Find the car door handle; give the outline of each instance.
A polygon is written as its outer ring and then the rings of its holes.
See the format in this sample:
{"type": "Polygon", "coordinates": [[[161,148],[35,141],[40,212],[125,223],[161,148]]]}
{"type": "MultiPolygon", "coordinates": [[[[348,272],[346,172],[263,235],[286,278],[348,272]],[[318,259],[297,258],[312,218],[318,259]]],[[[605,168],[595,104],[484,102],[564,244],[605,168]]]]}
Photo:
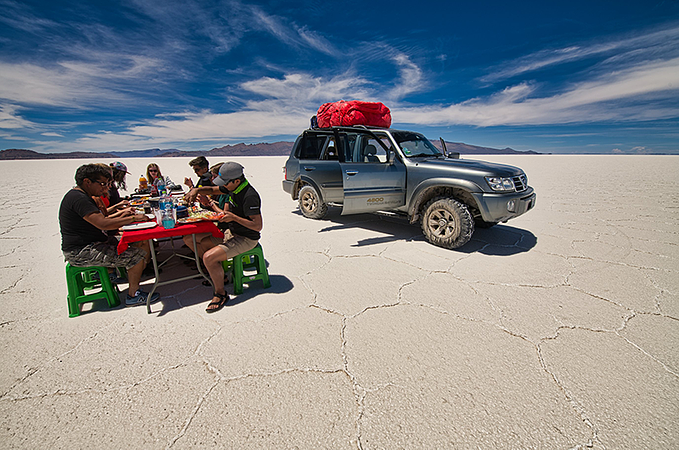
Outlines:
{"type": "Polygon", "coordinates": [[[304,170],[307,171],[311,171],[315,170],[315,167],[313,166],[304,166],[304,170]]]}
{"type": "Polygon", "coordinates": [[[346,171],[346,174],[349,176],[353,176],[359,173],[357,172],[359,171],[346,171]]]}

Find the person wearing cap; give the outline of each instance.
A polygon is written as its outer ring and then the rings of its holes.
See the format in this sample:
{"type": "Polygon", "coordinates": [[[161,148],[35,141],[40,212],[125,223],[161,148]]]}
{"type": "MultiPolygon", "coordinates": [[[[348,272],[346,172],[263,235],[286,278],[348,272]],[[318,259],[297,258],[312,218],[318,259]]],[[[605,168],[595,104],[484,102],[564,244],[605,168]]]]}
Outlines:
{"type": "MultiPolygon", "coordinates": [[[[125,225],[148,220],[145,214],[137,214],[130,210],[114,218],[104,216],[92,198],[101,196],[108,191],[112,181],[112,172],[106,164],[85,164],[78,168],[75,175],[76,186],[65,194],[59,207],[59,222],[62,241],[62,251],[66,261],[76,267],[101,266],[110,268],[123,267],[127,269],[129,288],[125,304],[131,306],[145,304],[149,294],[140,289],[141,276],[146,263],[147,253],[142,248],[131,246],[119,255],[117,251],[118,240],[106,234],[106,230],[116,230],[125,225]]],[[[155,292],[150,301],[159,299],[159,294],[155,292]]]]}
{"type": "Polygon", "coordinates": [[[224,194],[228,196],[228,200],[224,206],[224,216],[218,221],[228,225],[222,240],[215,238],[209,233],[196,235],[197,248],[193,249],[193,242],[189,235],[184,237],[185,243],[202,257],[204,264],[210,275],[214,289],[213,297],[207,308],[207,313],[215,312],[222,308],[229,298],[224,289],[224,273],[222,262],[254,248],[258,243],[263,225],[261,211],[261,200],[259,195],[245,177],[243,171],[243,166],[235,162],[225,162],[219,169],[218,175],[213,180],[214,186],[207,186],[192,188],[184,197],[189,203],[193,203],[200,194],[215,195],[224,194]]]}
{"type": "Polygon", "coordinates": [[[108,200],[109,198],[109,213],[117,211],[129,206],[129,202],[123,200],[119,193],[119,189],[126,190],[125,176],[129,173],[125,164],[121,162],[117,161],[109,164],[112,171],[112,182],[109,191],[108,200]]]}

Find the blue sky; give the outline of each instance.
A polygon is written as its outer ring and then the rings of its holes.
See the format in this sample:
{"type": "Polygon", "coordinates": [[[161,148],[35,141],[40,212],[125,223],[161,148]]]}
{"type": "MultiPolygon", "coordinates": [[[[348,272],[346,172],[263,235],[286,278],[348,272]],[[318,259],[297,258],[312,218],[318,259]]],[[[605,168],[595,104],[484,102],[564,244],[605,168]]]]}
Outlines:
{"type": "Polygon", "coordinates": [[[679,1],[478,1],[271,1],[265,2],[184,0],[34,1],[0,0],[0,148],[24,148],[42,152],[113,151],[164,148],[206,150],[227,144],[293,140],[306,126],[321,103],[338,100],[382,101],[392,110],[393,128],[420,130],[430,138],[483,146],[558,153],[679,153],[679,1]]]}

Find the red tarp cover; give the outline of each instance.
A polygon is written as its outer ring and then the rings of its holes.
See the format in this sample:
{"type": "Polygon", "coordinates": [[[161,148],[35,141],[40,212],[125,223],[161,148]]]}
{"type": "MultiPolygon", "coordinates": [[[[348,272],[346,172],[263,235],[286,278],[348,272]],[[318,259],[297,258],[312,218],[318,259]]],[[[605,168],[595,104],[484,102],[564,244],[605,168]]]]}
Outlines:
{"type": "Polygon", "coordinates": [[[340,101],[322,104],[317,113],[318,127],[325,128],[333,126],[340,126],[363,125],[389,128],[391,124],[391,114],[389,109],[383,103],[379,102],[347,101],[340,101]]]}

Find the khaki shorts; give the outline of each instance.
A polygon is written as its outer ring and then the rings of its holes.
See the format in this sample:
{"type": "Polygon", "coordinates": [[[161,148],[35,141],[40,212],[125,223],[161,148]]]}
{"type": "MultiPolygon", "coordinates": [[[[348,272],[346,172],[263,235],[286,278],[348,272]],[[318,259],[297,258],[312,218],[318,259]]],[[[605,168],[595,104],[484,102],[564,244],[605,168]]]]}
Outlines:
{"type": "Polygon", "coordinates": [[[232,234],[230,230],[224,230],[224,239],[217,238],[210,236],[212,242],[226,253],[228,259],[230,259],[237,255],[253,249],[258,244],[258,240],[254,240],[243,236],[232,234]]]}

